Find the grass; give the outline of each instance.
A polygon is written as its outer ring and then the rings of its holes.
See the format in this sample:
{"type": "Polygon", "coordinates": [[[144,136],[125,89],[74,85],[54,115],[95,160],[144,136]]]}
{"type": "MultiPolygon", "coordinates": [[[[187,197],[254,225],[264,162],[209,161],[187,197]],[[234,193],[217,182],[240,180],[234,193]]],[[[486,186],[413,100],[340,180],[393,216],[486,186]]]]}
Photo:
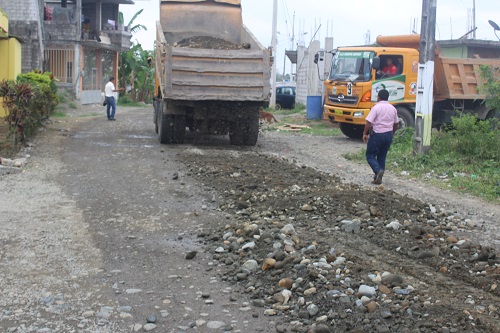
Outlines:
{"type": "Polygon", "coordinates": [[[68,105],[69,108],[73,109],[77,109],[77,106],[74,102],[70,102],[68,105]]]}
{"type": "Polygon", "coordinates": [[[306,120],[306,113],[304,108],[300,107],[292,110],[283,110],[272,112],[275,116],[279,116],[279,122],[265,127],[265,130],[274,131],[282,131],[283,133],[306,134],[317,136],[333,136],[342,135],[341,131],[337,127],[336,125],[326,120],[306,120]],[[307,125],[310,128],[305,128],[300,131],[289,131],[279,129],[286,124],[301,125],[307,125]],[[280,111],[285,111],[281,113],[280,111]]]}
{"type": "MultiPolygon", "coordinates": [[[[452,129],[446,132],[433,132],[430,153],[416,156],[413,152],[413,130],[409,129],[396,134],[387,159],[387,168],[392,171],[403,176],[421,179],[443,189],[450,189],[457,192],[466,193],[495,202],[500,202],[500,129],[493,130],[490,121],[478,121],[472,116],[464,116],[456,118],[452,129]]],[[[365,149],[357,153],[345,154],[347,159],[365,162],[365,149]]]]}
{"type": "Polygon", "coordinates": [[[50,117],[55,118],[62,118],[66,117],[66,113],[65,113],[61,111],[54,111],[50,116],[50,117]]]}

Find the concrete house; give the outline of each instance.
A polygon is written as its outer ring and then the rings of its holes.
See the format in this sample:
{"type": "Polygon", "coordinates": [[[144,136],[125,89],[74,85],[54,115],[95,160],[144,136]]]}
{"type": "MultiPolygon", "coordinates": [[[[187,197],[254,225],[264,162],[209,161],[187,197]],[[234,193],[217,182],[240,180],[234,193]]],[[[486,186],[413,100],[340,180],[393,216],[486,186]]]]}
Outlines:
{"type": "Polygon", "coordinates": [[[58,86],[71,92],[84,104],[99,103],[102,99],[101,94],[106,83],[111,75],[117,77],[119,52],[128,50],[131,45],[130,39],[131,35],[119,20],[119,5],[135,4],[132,0],[26,0],[20,1],[0,0],[0,5],[9,17],[9,34],[22,40],[22,73],[37,69],[41,69],[52,72],[59,81],[58,86]]]}

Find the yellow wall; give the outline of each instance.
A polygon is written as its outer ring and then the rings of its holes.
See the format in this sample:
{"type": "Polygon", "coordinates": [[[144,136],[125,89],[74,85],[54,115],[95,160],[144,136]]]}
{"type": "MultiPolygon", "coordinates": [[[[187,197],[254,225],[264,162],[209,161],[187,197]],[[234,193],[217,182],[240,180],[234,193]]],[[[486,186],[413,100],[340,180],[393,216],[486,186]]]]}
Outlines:
{"type": "Polygon", "coordinates": [[[4,38],[7,37],[8,37],[8,19],[7,15],[3,12],[1,8],[0,9],[0,37],[4,38]]]}
{"type": "MultiPolygon", "coordinates": [[[[5,79],[10,80],[14,80],[21,71],[21,44],[17,39],[13,38],[9,38],[7,39],[0,39],[0,63],[1,61],[0,70],[0,81],[5,79]]],[[[0,118],[5,117],[6,114],[0,102],[0,118]]]]}

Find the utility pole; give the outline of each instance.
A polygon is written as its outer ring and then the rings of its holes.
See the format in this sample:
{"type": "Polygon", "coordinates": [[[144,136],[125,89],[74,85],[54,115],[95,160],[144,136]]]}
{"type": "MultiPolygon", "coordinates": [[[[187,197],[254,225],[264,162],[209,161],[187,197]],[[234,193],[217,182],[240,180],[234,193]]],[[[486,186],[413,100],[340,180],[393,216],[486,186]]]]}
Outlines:
{"type": "Polygon", "coordinates": [[[416,116],[415,123],[414,148],[414,152],[417,154],[427,153],[430,149],[432,122],[433,98],[434,69],[435,49],[436,44],[435,37],[437,0],[423,0],[422,11],[422,18],[420,39],[419,60],[417,84],[416,116]]]}
{"type": "Polygon", "coordinates": [[[271,85],[272,87],[270,104],[269,107],[274,110],[276,103],[276,73],[277,51],[277,9],[278,11],[277,4],[277,0],[274,0],[273,7],[273,16],[272,39],[272,53],[273,59],[271,79],[271,85]]]}
{"type": "Polygon", "coordinates": [[[472,18],[472,23],[473,35],[473,39],[476,39],[476,4],[475,0],[473,0],[472,18]]]}

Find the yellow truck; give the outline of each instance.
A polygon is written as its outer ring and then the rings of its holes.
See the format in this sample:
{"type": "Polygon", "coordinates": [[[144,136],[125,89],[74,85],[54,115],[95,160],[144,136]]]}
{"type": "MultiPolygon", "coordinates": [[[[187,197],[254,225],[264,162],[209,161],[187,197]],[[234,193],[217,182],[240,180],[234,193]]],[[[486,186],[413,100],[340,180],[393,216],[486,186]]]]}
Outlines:
{"type": "MultiPolygon", "coordinates": [[[[397,108],[401,127],[414,126],[419,56],[420,35],[402,35],[398,36],[378,36],[376,46],[342,47],[336,50],[328,79],[324,81],[325,87],[325,96],[324,113],[333,122],[337,122],[343,134],[351,138],[361,138],[366,117],[372,107],[376,102],[378,91],[382,89],[388,90],[390,94],[389,102],[397,108]],[[383,69],[391,63],[392,71],[383,69]]],[[[451,118],[457,111],[475,113],[480,120],[495,116],[495,110],[488,110],[483,103],[485,96],[480,94],[478,87],[481,83],[479,67],[483,65],[491,65],[500,66],[500,59],[465,58],[445,58],[437,49],[435,60],[433,120],[433,126],[437,127],[450,122],[451,118]]]]}
{"type": "Polygon", "coordinates": [[[154,107],[155,111],[154,122],[161,143],[184,143],[186,128],[194,132],[205,134],[229,135],[230,143],[236,145],[256,145],[259,128],[259,109],[268,106],[270,95],[270,78],[271,58],[270,51],[264,48],[242,23],[241,0],[160,0],[160,20],[157,24],[156,35],[155,64],[156,82],[154,107]]]}

